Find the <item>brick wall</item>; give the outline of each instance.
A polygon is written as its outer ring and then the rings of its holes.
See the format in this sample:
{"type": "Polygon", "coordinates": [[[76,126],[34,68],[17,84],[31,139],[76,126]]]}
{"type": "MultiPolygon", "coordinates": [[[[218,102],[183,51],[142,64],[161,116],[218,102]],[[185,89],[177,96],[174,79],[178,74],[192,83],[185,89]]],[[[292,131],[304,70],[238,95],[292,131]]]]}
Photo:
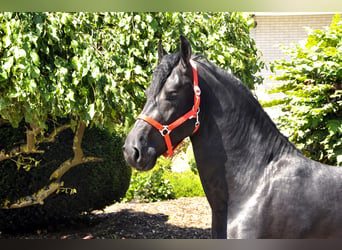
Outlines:
{"type": "MultiPolygon", "coordinates": [[[[334,14],[305,14],[267,13],[256,13],[254,18],[258,25],[252,30],[251,35],[255,40],[257,46],[263,55],[263,60],[267,63],[282,58],[287,58],[287,56],[283,53],[279,47],[280,44],[287,46],[293,42],[297,42],[307,38],[307,33],[304,27],[308,27],[314,29],[322,29],[330,25],[334,14]]],[[[268,78],[271,74],[267,69],[262,72],[265,78],[265,84],[272,82],[268,78]]]]}
{"type": "MultiPolygon", "coordinates": [[[[279,81],[273,81],[267,78],[272,74],[268,68],[268,63],[281,58],[288,59],[287,55],[283,53],[279,46],[280,44],[287,46],[294,42],[296,43],[307,38],[307,33],[305,27],[308,27],[312,29],[322,29],[325,27],[330,26],[334,14],[314,13],[305,14],[298,13],[294,14],[280,13],[255,13],[255,19],[258,25],[251,32],[251,36],[255,39],[256,45],[263,55],[263,59],[267,68],[260,73],[264,76],[264,81],[262,85],[257,86],[254,93],[257,98],[264,101],[282,97],[282,93],[274,94],[269,94],[267,91],[273,87],[280,84],[279,81]]],[[[273,120],[274,119],[283,114],[279,108],[275,107],[271,108],[264,108],[273,120]]]]}

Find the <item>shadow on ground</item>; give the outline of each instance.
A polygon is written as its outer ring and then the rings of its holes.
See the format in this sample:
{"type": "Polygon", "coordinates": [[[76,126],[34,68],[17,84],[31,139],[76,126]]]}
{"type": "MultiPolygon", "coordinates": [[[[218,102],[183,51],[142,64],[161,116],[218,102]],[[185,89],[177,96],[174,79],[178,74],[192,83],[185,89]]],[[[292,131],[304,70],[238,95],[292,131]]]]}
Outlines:
{"type": "Polygon", "coordinates": [[[195,228],[190,225],[187,227],[180,227],[166,223],[168,220],[168,216],[164,214],[152,214],[125,209],[118,212],[99,214],[86,215],[79,219],[77,223],[73,222],[72,225],[65,224],[49,226],[47,229],[33,230],[33,232],[11,233],[12,234],[4,233],[0,234],[0,239],[206,239],[210,238],[210,229],[195,228]]]}

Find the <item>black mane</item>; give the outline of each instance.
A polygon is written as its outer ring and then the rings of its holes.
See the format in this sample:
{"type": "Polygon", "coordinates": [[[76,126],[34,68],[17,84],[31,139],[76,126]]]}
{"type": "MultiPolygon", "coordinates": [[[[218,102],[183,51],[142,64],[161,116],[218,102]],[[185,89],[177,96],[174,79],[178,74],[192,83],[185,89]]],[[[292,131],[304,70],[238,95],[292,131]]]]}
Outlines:
{"type": "MultiPolygon", "coordinates": [[[[272,120],[262,107],[257,99],[253,95],[251,91],[237,78],[232,74],[229,73],[225,70],[220,68],[213,64],[204,57],[202,56],[198,56],[191,58],[195,61],[205,70],[216,78],[218,82],[226,88],[233,88],[237,90],[239,94],[236,100],[232,101],[237,103],[242,101],[248,103],[248,111],[244,112],[248,117],[255,117],[258,121],[262,121],[262,124],[259,125],[264,127],[259,129],[264,131],[271,132],[278,139],[279,143],[275,144],[280,148],[274,150],[278,150],[282,151],[284,147],[291,151],[294,150],[301,154],[301,151],[295,147],[295,145],[290,142],[287,137],[282,134],[276,126],[272,120]]],[[[241,124],[237,126],[242,126],[245,124],[241,124]]],[[[250,124],[246,123],[246,127],[250,124]]]]}
{"type": "Polygon", "coordinates": [[[166,80],[169,76],[171,74],[172,70],[178,63],[180,59],[180,55],[178,51],[176,53],[165,55],[160,63],[154,71],[153,74],[151,83],[149,87],[147,88],[146,93],[147,96],[156,96],[163,87],[166,80]]]}

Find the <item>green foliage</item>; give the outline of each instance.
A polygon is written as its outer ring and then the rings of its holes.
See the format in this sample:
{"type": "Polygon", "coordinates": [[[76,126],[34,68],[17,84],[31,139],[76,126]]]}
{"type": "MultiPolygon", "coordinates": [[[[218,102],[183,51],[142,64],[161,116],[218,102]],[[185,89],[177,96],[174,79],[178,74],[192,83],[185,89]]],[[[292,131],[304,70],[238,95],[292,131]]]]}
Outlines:
{"type": "Polygon", "coordinates": [[[342,142],[341,138],[342,134],[342,21],[340,15],[336,15],[333,19],[331,26],[324,30],[309,30],[309,34],[307,39],[294,47],[284,48],[286,53],[290,55],[291,61],[280,60],[273,63],[272,70],[282,70],[283,73],[279,76],[275,76],[274,79],[286,82],[279,87],[272,90],[272,93],[279,92],[286,93],[285,97],[280,100],[275,100],[265,104],[265,106],[275,106],[279,105],[286,114],[279,118],[278,123],[282,129],[291,131],[290,138],[303,152],[307,156],[315,160],[334,165],[342,165],[342,142]]]}
{"type": "Polygon", "coordinates": [[[173,172],[171,170],[171,160],[167,158],[159,158],[155,167],[153,170],[146,172],[141,172],[134,170],[131,179],[130,187],[126,194],[125,201],[130,201],[136,199],[147,202],[166,200],[175,198],[205,196],[200,179],[198,175],[191,171],[185,171],[181,173],[173,172]]]}
{"type": "MultiPolygon", "coordinates": [[[[149,84],[154,69],[157,65],[157,48],[160,38],[167,51],[172,52],[178,50],[180,35],[185,35],[191,40],[194,53],[204,54],[209,60],[233,73],[251,88],[262,81],[261,77],[255,75],[263,65],[259,58],[254,41],[249,36],[249,31],[254,25],[252,17],[241,13],[171,13],[167,12],[151,13],[125,13],[121,12],[107,13],[6,13],[0,13],[0,123],[4,120],[10,122],[13,127],[18,127],[23,121],[29,128],[40,127],[42,134],[51,131],[50,120],[56,122],[62,118],[72,119],[71,123],[74,133],[77,122],[84,122],[90,127],[107,128],[111,131],[119,131],[123,126],[126,130],[133,124],[145,101],[144,91],[149,84]]],[[[37,159],[28,166],[26,175],[45,164],[37,159]]],[[[6,153],[15,147],[26,143],[22,136],[22,141],[15,145],[5,144],[0,149],[6,153]]],[[[66,157],[55,162],[57,166],[72,155],[67,154],[58,154],[58,149],[53,156],[66,157]]],[[[28,186],[26,191],[29,196],[38,190],[28,186]]],[[[38,179],[43,179],[47,177],[42,175],[38,179]]],[[[21,130],[22,135],[26,134],[25,130],[21,130]]],[[[159,182],[154,176],[153,182],[159,182]]],[[[40,149],[43,145],[35,145],[40,149]]],[[[22,163],[17,159],[18,166],[22,163]]],[[[73,189],[63,189],[67,192],[73,189]]],[[[155,176],[161,176],[157,172],[155,176]]]]}
{"type": "Polygon", "coordinates": [[[190,165],[190,170],[196,175],[200,174],[198,172],[196,160],[195,160],[192,146],[190,143],[187,148],[186,155],[187,155],[188,163],[189,167],[190,165]]]}
{"type": "Polygon", "coordinates": [[[164,178],[168,180],[173,189],[175,193],[175,198],[186,197],[192,197],[205,196],[202,185],[200,179],[198,175],[191,171],[185,171],[180,173],[176,172],[166,172],[164,176],[166,176],[164,178]]]}
{"type": "MultiPolygon", "coordinates": [[[[122,135],[118,133],[112,134],[107,131],[96,128],[86,130],[82,143],[85,155],[90,155],[103,158],[103,162],[81,164],[73,168],[62,177],[64,184],[63,188],[57,193],[50,196],[45,200],[43,205],[37,205],[15,209],[0,209],[0,231],[17,230],[15,231],[30,229],[47,225],[51,225],[65,219],[68,220],[84,212],[88,212],[97,209],[102,209],[106,206],[121,200],[128,188],[131,174],[131,169],[126,165],[122,153],[122,135]]],[[[16,159],[6,160],[1,162],[0,173],[0,201],[1,205],[7,199],[14,200],[30,195],[46,185],[52,172],[67,158],[73,155],[72,147],[73,139],[73,132],[69,129],[58,135],[54,143],[43,143],[40,148],[46,152],[43,154],[31,154],[29,155],[40,163],[29,171],[22,168],[17,168],[16,159]]],[[[0,146],[2,141],[5,137],[6,144],[16,144],[25,137],[25,133],[18,133],[26,127],[22,122],[17,130],[8,124],[2,125],[0,131],[0,146]]]]}
{"type": "Polygon", "coordinates": [[[253,75],[262,67],[254,42],[248,35],[254,21],[242,13],[124,13],[117,12],[113,13],[0,13],[0,117],[9,120],[16,128],[22,119],[45,129],[48,115],[54,118],[70,116],[77,120],[81,120],[112,129],[114,125],[131,125],[145,100],[143,91],[149,84],[149,80],[157,63],[157,47],[160,37],[167,50],[175,52],[181,34],[188,36],[193,43],[195,52],[205,54],[209,59],[240,77],[250,87],[261,82],[261,78],[253,75]]]}
{"type": "Polygon", "coordinates": [[[151,173],[140,173],[134,170],[131,180],[130,186],[127,192],[125,199],[127,201],[137,199],[141,201],[148,202],[152,202],[171,199],[175,198],[175,195],[171,185],[170,185],[169,181],[163,178],[163,169],[152,170],[151,173]]]}
{"type": "Polygon", "coordinates": [[[34,124],[42,128],[46,128],[47,117],[72,117],[88,122],[92,120],[96,124],[104,124],[115,121],[112,111],[116,107],[113,95],[112,83],[113,79],[104,65],[105,61],[101,58],[100,43],[103,20],[100,15],[87,13],[1,13],[0,18],[1,25],[0,30],[0,85],[1,92],[0,101],[0,116],[10,121],[16,128],[23,117],[27,123],[34,124]]]}
{"type": "Polygon", "coordinates": [[[129,188],[126,194],[125,200],[130,201],[136,199],[146,202],[151,202],[164,200],[176,198],[173,189],[168,180],[165,180],[164,175],[164,171],[169,171],[170,167],[170,160],[166,158],[159,158],[156,165],[153,170],[146,172],[141,172],[134,170],[131,179],[129,188]]]}

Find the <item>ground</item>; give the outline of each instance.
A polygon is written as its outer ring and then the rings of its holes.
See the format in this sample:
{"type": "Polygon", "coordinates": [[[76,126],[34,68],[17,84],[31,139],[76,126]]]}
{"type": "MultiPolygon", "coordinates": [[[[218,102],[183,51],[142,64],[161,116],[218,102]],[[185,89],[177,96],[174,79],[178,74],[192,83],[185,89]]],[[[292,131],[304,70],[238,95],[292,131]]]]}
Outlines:
{"type": "Polygon", "coordinates": [[[206,239],[210,238],[211,216],[211,211],[208,203],[205,197],[192,197],[190,198],[181,198],[172,200],[150,203],[131,202],[127,203],[117,203],[104,209],[103,211],[95,211],[89,215],[85,215],[79,222],[72,225],[62,225],[48,229],[36,230],[33,232],[17,234],[1,234],[0,239],[206,239]]]}

